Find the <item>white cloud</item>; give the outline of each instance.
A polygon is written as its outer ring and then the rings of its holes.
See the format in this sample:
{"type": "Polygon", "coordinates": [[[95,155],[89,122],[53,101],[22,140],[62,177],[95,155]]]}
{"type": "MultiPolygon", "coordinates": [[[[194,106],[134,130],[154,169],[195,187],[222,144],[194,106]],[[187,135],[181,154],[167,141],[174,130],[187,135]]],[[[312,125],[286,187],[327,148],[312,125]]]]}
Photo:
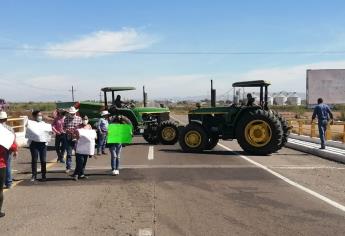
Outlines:
{"type": "Polygon", "coordinates": [[[108,55],[107,51],[115,52],[128,51],[132,51],[140,49],[146,48],[153,44],[155,41],[152,36],[138,31],[132,28],[124,28],[120,31],[100,31],[94,32],[88,35],[84,35],[78,39],[66,42],[54,44],[48,46],[47,54],[52,57],[61,58],[87,58],[108,55]]]}

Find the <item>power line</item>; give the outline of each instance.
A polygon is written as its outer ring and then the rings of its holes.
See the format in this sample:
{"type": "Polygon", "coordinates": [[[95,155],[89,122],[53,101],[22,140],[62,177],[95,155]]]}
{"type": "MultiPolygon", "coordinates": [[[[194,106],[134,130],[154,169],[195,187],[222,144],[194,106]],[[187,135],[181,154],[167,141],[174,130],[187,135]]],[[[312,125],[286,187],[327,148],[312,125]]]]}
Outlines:
{"type": "Polygon", "coordinates": [[[66,49],[39,48],[33,48],[11,47],[0,47],[0,50],[5,51],[25,51],[44,52],[81,53],[88,53],[111,54],[123,54],[146,55],[340,55],[345,54],[345,50],[334,51],[330,50],[324,51],[313,50],[307,51],[297,51],[299,50],[293,51],[231,51],[227,50],[207,51],[208,50],[202,51],[187,51],[189,50],[183,51],[132,51],[110,50],[94,50],[82,49],[78,50],[66,49]]]}

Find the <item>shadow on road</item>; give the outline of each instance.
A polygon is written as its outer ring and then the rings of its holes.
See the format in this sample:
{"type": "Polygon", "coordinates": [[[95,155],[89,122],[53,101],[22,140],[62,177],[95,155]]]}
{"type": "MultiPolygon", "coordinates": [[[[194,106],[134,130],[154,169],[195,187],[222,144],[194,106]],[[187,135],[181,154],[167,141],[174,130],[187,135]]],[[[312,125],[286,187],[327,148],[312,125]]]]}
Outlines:
{"type": "Polygon", "coordinates": [[[242,155],[251,156],[257,156],[255,155],[249,154],[243,151],[233,151],[235,152],[229,151],[214,150],[199,152],[192,153],[185,152],[179,149],[160,149],[158,150],[164,152],[169,153],[173,153],[190,154],[207,155],[216,155],[233,156],[238,156],[238,154],[242,155]]]}

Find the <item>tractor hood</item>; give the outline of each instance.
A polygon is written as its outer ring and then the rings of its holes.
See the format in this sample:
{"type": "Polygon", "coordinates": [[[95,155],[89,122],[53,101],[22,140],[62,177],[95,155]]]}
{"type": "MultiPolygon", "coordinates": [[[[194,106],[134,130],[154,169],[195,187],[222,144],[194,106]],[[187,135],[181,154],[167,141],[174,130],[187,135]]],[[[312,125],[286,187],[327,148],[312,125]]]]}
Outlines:
{"type": "Polygon", "coordinates": [[[189,114],[224,114],[228,113],[231,108],[229,107],[210,107],[206,108],[200,108],[190,111],[189,114]]]}
{"type": "Polygon", "coordinates": [[[134,108],[133,111],[138,114],[142,114],[147,113],[147,114],[152,113],[161,113],[170,112],[168,108],[164,108],[150,107],[136,107],[138,108],[134,108]]]}

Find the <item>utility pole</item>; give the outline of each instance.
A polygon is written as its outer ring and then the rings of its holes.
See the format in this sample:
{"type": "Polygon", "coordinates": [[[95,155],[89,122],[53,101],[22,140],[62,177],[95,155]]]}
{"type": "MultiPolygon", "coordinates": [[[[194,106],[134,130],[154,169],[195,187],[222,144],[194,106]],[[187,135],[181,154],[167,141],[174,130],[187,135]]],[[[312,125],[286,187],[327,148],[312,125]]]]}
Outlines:
{"type": "Polygon", "coordinates": [[[101,91],[99,95],[100,100],[99,100],[101,104],[102,102],[102,93],[101,91]]]}
{"type": "Polygon", "coordinates": [[[72,89],[70,90],[69,90],[72,94],[72,102],[74,102],[75,101],[74,94],[76,90],[75,90],[73,86],[72,85],[72,89]]]}
{"type": "Polygon", "coordinates": [[[145,86],[143,86],[143,106],[146,107],[147,107],[147,94],[145,90],[145,86]]]}
{"type": "Polygon", "coordinates": [[[211,107],[216,107],[216,89],[213,88],[213,80],[211,80],[211,107]]]}

